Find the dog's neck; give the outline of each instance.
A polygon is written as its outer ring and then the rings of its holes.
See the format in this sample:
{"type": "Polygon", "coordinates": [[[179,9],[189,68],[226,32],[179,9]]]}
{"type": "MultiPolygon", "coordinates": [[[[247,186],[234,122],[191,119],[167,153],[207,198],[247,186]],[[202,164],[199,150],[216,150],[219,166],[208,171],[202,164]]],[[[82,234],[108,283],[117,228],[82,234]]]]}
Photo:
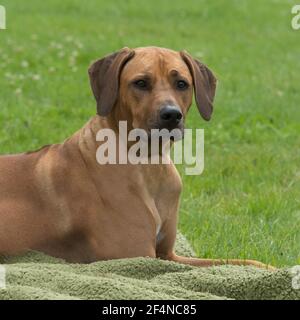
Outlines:
{"type": "MultiPolygon", "coordinates": [[[[96,151],[103,141],[97,141],[97,133],[101,130],[105,129],[109,129],[113,131],[115,135],[116,139],[116,146],[118,151],[120,141],[119,132],[119,118],[115,113],[111,113],[108,117],[103,117],[96,115],[89,120],[84,127],[74,134],[74,135],[71,139],[76,139],[79,149],[83,155],[88,155],[92,161],[95,161],[96,151]]],[[[132,127],[129,121],[127,121],[127,134],[122,138],[127,139],[128,132],[132,129],[132,127]]],[[[128,143],[126,152],[127,152],[131,145],[132,144],[128,143]]]]}
{"type": "Polygon", "coordinates": [[[127,133],[134,128],[132,124],[133,122],[132,116],[130,110],[127,106],[127,105],[121,102],[117,102],[116,104],[110,113],[104,118],[105,117],[100,117],[101,123],[104,127],[104,128],[108,128],[113,130],[117,135],[119,132],[119,125],[120,121],[126,121],[127,125],[127,133]]]}
{"type": "MultiPolygon", "coordinates": [[[[120,156],[127,158],[129,150],[136,141],[128,141],[128,134],[132,127],[131,123],[127,124],[126,132],[121,132],[119,126],[120,125],[116,123],[115,119],[110,116],[108,117],[103,117],[96,115],[87,122],[85,126],[76,133],[70,138],[77,144],[82,155],[84,155],[86,161],[92,161],[94,164],[98,147],[104,143],[103,138],[97,139],[97,134],[102,130],[108,129],[113,131],[116,139],[116,159],[120,159],[120,156]],[[123,156],[118,153],[123,151],[124,152],[123,156]]],[[[148,154],[151,154],[151,149],[149,144],[148,154]]],[[[161,157],[161,144],[159,150],[159,157],[161,157]]]]}

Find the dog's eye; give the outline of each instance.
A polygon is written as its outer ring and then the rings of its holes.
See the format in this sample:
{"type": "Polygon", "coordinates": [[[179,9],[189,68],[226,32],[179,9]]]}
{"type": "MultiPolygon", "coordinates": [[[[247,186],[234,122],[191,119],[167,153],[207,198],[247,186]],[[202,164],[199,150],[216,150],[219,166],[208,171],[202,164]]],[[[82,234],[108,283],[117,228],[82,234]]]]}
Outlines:
{"type": "Polygon", "coordinates": [[[138,80],[134,82],[134,84],[137,88],[142,89],[147,89],[148,86],[146,81],[144,80],[138,80]]]}
{"type": "Polygon", "coordinates": [[[189,86],[187,82],[183,80],[180,80],[176,82],[176,85],[177,89],[182,90],[187,89],[189,86]]]}

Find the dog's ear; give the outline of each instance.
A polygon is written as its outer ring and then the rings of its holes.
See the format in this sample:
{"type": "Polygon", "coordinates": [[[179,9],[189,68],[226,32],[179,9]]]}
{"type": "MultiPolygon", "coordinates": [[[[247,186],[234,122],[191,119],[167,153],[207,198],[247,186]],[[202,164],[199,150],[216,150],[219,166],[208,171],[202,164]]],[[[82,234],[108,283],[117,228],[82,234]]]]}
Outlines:
{"type": "Polygon", "coordinates": [[[119,86],[120,76],[122,70],[127,61],[129,61],[134,55],[134,51],[128,48],[123,48],[118,52],[114,53],[99,60],[93,63],[90,67],[88,71],[89,74],[91,87],[97,103],[97,113],[101,116],[107,116],[111,111],[116,102],[117,102],[119,86]]]}
{"type": "Polygon", "coordinates": [[[183,60],[184,60],[188,67],[192,76],[193,80],[195,94],[195,98],[198,109],[202,117],[206,120],[210,120],[213,109],[213,101],[215,96],[216,86],[217,80],[211,70],[206,66],[199,61],[193,58],[185,51],[181,51],[180,54],[183,60]]]}

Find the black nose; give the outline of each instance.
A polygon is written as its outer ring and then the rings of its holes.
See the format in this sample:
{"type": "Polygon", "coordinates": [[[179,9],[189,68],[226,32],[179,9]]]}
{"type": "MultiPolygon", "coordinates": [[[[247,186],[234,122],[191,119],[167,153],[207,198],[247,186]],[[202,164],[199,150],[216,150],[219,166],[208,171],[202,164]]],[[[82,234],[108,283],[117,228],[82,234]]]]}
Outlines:
{"type": "Polygon", "coordinates": [[[164,106],[160,111],[160,120],[162,124],[163,125],[169,127],[174,127],[179,124],[182,118],[182,113],[178,107],[174,106],[164,106]]]}

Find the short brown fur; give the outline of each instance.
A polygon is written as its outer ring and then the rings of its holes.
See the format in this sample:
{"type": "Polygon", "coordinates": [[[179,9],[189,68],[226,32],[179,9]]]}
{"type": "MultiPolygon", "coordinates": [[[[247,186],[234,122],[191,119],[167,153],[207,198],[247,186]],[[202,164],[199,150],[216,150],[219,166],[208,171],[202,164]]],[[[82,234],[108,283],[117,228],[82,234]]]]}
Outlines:
{"type": "Polygon", "coordinates": [[[132,49],[126,48],[117,53],[97,61],[89,70],[91,84],[97,103],[97,114],[85,126],[62,144],[51,145],[35,152],[0,157],[0,254],[11,255],[21,254],[29,249],[38,250],[71,262],[86,263],[101,260],[142,256],[155,257],[198,266],[208,266],[225,263],[266,267],[262,263],[250,260],[197,259],[178,256],[174,251],[179,201],[182,186],[180,177],[173,164],[163,165],[98,165],[95,155],[100,142],[96,142],[96,134],[100,129],[109,128],[116,131],[119,120],[128,120],[128,130],[136,127],[148,131],[158,126],[158,107],[166,103],[179,105],[184,119],[191,105],[194,86],[196,99],[200,113],[206,120],[210,119],[215,91],[216,79],[208,68],[185,52],[179,53],[171,50],[153,47],[132,49]],[[133,81],[141,76],[148,76],[151,89],[146,93],[133,87],[133,81]],[[173,82],[180,76],[190,85],[184,92],[174,90],[173,82]]]}

